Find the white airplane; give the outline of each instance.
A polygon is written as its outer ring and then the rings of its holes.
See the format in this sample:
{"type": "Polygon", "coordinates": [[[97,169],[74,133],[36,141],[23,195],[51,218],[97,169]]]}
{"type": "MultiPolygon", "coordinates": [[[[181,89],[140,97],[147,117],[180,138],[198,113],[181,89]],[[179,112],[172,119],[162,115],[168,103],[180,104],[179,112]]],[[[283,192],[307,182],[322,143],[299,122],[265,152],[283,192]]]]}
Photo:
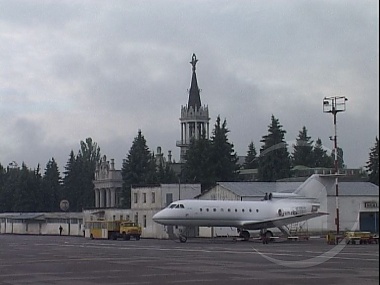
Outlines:
{"type": "MultiPolygon", "coordinates": [[[[292,193],[271,193],[261,201],[239,201],[217,200],[202,200],[196,199],[176,201],[154,215],[153,220],[157,223],[167,226],[182,226],[186,227],[190,226],[223,227],[237,227],[240,237],[247,241],[250,237],[249,230],[260,230],[263,238],[263,242],[267,243],[273,235],[269,228],[278,228],[284,233],[290,235],[286,226],[288,225],[324,215],[328,213],[319,211],[320,207],[319,199],[325,195],[327,187],[332,187],[334,183],[333,175],[319,175],[315,174],[310,177],[292,193]]],[[[180,242],[186,242],[187,238],[185,235],[179,235],[180,242]]]]}

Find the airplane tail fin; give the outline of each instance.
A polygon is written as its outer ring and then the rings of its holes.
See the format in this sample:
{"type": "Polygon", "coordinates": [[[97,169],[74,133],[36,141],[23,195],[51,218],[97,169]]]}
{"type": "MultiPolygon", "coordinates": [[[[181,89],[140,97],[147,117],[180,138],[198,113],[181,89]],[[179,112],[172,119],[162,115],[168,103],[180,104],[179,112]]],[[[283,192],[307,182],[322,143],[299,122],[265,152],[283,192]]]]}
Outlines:
{"type": "Polygon", "coordinates": [[[314,174],[311,176],[292,193],[308,198],[320,200],[322,197],[327,195],[327,189],[331,189],[334,186],[335,182],[336,175],[324,175],[314,174]]]}

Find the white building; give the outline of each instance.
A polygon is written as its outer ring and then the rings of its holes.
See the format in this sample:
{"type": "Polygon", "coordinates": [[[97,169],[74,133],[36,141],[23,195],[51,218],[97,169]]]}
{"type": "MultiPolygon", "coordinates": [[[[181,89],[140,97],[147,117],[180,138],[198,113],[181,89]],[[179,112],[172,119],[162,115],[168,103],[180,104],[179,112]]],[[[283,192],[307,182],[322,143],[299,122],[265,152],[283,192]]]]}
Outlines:
{"type": "MultiPolygon", "coordinates": [[[[152,218],[155,213],[164,208],[172,202],[181,199],[192,199],[201,193],[201,184],[159,184],[161,185],[156,185],[140,187],[132,187],[131,192],[131,209],[113,208],[97,208],[84,210],[83,217],[85,224],[99,219],[108,221],[123,220],[125,219],[133,221],[139,224],[142,228],[142,238],[158,238],[162,239],[169,238],[174,229],[168,228],[153,222],[152,218]]],[[[86,237],[89,237],[89,233],[86,229],[86,237]]]]}
{"type": "Polygon", "coordinates": [[[122,184],[122,177],[121,170],[116,170],[114,166],[114,159],[111,159],[111,162],[107,161],[105,154],[101,160],[101,162],[96,165],[94,185],[95,204],[95,208],[112,208],[120,206],[121,202],[122,184]]]}
{"type": "Polygon", "coordinates": [[[132,188],[132,201],[131,208],[133,215],[133,220],[141,224],[143,233],[141,237],[156,238],[169,238],[173,232],[172,227],[165,227],[156,223],[152,219],[153,215],[170,204],[171,202],[182,199],[192,199],[201,193],[201,184],[162,184],[157,186],[145,187],[138,187],[132,188]]]}
{"type": "Polygon", "coordinates": [[[54,212],[50,213],[43,212],[45,213],[6,213],[0,214],[0,234],[22,234],[45,235],[59,235],[59,228],[62,227],[62,235],[77,236],[83,236],[84,232],[83,221],[83,213],[69,212],[54,212]]]}

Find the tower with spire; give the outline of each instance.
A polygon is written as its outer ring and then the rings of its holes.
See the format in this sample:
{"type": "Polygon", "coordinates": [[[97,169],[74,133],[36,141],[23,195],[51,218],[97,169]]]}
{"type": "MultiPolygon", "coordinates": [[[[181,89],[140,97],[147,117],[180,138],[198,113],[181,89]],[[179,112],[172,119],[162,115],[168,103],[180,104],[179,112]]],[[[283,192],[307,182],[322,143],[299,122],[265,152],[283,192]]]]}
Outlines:
{"type": "Polygon", "coordinates": [[[209,138],[209,115],[208,106],[204,105],[204,106],[201,105],[200,92],[197,81],[196,72],[196,64],[198,61],[195,54],[193,54],[192,59],[190,63],[192,66],[192,75],[191,84],[189,92],[188,103],[186,106],[181,105],[181,115],[180,119],[181,131],[181,139],[176,143],[177,147],[180,147],[180,162],[183,163],[185,162],[185,158],[186,152],[189,147],[191,139],[199,139],[204,131],[208,140],[209,138]]]}

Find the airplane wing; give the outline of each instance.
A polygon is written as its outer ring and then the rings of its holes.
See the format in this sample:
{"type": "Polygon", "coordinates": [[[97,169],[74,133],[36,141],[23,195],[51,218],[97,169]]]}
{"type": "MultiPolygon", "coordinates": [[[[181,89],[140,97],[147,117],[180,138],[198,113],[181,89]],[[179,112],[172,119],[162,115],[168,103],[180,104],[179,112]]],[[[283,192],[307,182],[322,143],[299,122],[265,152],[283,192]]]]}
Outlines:
{"type": "Polygon", "coordinates": [[[286,225],[303,221],[316,217],[322,216],[324,215],[328,215],[328,213],[322,212],[314,212],[312,213],[307,213],[289,216],[281,217],[277,217],[279,218],[269,220],[253,221],[246,221],[242,222],[241,226],[245,229],[250,230],[259,230],[265,228],[269,228],[280,227],[286,225]]]}

